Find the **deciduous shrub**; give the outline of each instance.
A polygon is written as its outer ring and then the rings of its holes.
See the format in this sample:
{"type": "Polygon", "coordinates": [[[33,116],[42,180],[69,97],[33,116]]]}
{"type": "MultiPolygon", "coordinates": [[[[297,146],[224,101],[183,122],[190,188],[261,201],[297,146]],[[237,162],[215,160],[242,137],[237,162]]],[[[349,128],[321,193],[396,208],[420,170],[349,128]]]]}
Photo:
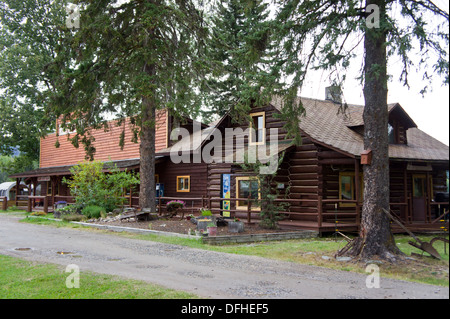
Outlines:
{"type": "Polygon", "coordinates": [[[98,206],[94,205],[90,205],[85,207],[82,209],[82,214],[88,218],[88,219],[95,218],[97,219],[101,217],[105,217],[106,216],[106,212],[105,208],[98,206]]]}
{"type": "Polygon", "coordinates": [[[125,191],[139,184],[139,175],[133,172],[121,171],[114,165],[110,163],[103,164],[102,162],[94,161],[79,163],[70,169],[72,175],[70,179],[63,178],[63,181],[70,187],[71,193],[75,198],[76,205],[81,208],[89,206],[97,206],[102,207],[107,211],[111,211],[115,208],[122,205],[126,199],[123,196],[125,191]],[[109,167],[107,174],[103,171],[105,167],[109,167]]]}

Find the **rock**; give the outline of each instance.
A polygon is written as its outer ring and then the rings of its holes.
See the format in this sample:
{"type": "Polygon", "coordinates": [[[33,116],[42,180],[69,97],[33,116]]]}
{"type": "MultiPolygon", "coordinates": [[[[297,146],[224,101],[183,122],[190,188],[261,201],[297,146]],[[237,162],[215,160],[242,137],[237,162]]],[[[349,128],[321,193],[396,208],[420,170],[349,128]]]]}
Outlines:
{"type": "Polygon", "coordinates": [[[117,208],[115,209],[111,212],[114,216],[116,216],[122,213],[122,209],[121,208],[117,208]]]}
{"type": "Polygon", "coordinates": [[[229,221],[228,224],[228,228],[229,232],[234,233],[239,233],[244,232],[244,223],[239,221],[229,221]]]}
{"type": "Polygon", "coordinates": [[[321,258],[325,260],[331,260],[331,257],[327,256],[322,256],[321,258]]]}
{"type": "Polygon", "coordinates": [[[336,257],[336,260],[342,262],[351,261],[352,259],[352,257],[347,257],[343,256],[345,257],[336,257]]]}

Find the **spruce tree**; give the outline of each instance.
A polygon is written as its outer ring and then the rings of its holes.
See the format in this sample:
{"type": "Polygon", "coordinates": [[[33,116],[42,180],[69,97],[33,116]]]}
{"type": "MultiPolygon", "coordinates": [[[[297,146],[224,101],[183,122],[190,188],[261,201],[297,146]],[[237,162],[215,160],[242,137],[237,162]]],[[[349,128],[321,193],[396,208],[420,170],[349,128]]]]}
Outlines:
{"type": "MultiPolygon", "coordinates": [[[[448,26],[449,18],[448,13],[438,7],[431,1],[402,0],[397,2],[380,0],[341,0],[327,1],[323,0],[301,1],[280,0],[276,2],[278,6],[276,35],[280,44],[279,64],[275,66],[283,76],[286,91],[284,115],[299,121],[297,116],[288,116],[297,110],[302,110],[301,105],[293,103],[304,82],[306,74],[313,68],[331,71],[340,70],[331,74],[345,74],[355,55],[354,50],[360,42],[364,42],[364,66],[360,76],[364,83],[363,91],[365,100],[364,118],[364,148],[373,150],[372,165],[364,165],[364,197],[360,235],[354,242],[352,254],[366,258],[378,257],[395,261],[399,252],[391,233],[389,219],[383,211],[389,211],[389,187],[388,122],[387,97],[389,73],[387,67],[387,61],[394,56],[399,56],[404,66],[400,78],[404,84],[408,84],[407,75],[414,64],[411,56],[415,51],[420,54],[419,62],[415,64],[424,74],[424,92],[427,87],[428,72],[443,76],[444,84],[448,84],[448,43],[449,39],[448,26]],[[395,9],[400,9],[402,21],[394,16],[395,9]]],[[[337,83],[342,84],[344,78],[333,77],[337,83]]]]}
{"type": "Polygon", "coordinates": [[[215,2],[211,20],[212,29],[209,50],[209,55],[214,71],[207,84],[208,96],[206,115],[217,114],[221,116],[230,111],[233,117],[238,121],[248,110],[253,105],[262,105],[268,101],[269,96],[265,94],[267,85],[269,85],[267,67],[272,45],[270,36],[271,30],[270,25],[268,4],[260,0],[219,0],[215,2]]]}
{"type": "Polygon", "coordinates": [[[66,37],[70,39],[70,57],[73,63],[66,68],[59,63],[67,57],[57,56],[49,70],[55,71],[59,69],[61,75],[57,80],[59,89],[47,107],[48,112],[62,118],[62,126],[76,129],[76,133],[71,139],[75,145],[83,144],[89,158],[95,156],[94,140],[88,131],[93,128],[106,127],[106,114],[113,113],[120,119],[130,118],[134,128],[130,135],[134,141],[140,140],[140,188],[139,203],[141,208],[155,211],[155,115],[157,110],[168,109],[171,115],[187,115],[195,113],[199,105],[195,88],[199,86],[203,78],[199,76],[205,65],[200,58],[203,54],[203,40],[206,34],[202,14],[195,1],[161,0],[146,1],[142,0],[130,1],[83,0],[75,2],[79,9],[79,28],[72,28],[66,37]]]}

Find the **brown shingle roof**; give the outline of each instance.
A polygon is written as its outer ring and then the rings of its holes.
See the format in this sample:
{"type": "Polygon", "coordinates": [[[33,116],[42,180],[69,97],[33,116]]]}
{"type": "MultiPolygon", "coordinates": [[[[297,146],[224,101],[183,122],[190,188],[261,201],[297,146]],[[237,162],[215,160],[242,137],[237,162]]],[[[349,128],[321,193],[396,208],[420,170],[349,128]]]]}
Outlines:
{"type": "MultiPolygon", "coordinates": [[[[300,120],[299,128],[316,142],[347,154],[351,156],[359,156],[364,149],[363,139],[362,135],[350,128],[363,125],[363,106],[355,105],[349,105],[345,113],[340,112],[340,105],[330,101],[319,100],[307,98],[300,98],[307,113],[300,120]]],[[[449,161],[449,147],[415,127],[415,123],[408,117],[405,111],[407,118],[411,126],[407,131],[407,135],[408,145],[389,145],[389,154],[390,158],[418,160],[449,161]]],[[[278,97],[273,99],[271,104],[280,111],[284,103],[282,99],[278,97]]],[[[390,113],[395,108],[399,107],[398,103],[388,105],[390,113]]]]}

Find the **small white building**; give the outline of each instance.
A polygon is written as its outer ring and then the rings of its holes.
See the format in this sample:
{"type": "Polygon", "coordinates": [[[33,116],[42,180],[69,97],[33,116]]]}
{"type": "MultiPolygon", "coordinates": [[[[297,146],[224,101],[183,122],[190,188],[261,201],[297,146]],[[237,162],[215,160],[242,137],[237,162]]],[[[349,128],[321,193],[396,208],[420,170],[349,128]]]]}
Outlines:
{"type": "MultiPolygon", "coordinates": [[[[17,182],[13,181],[15,182],[5,182],[0,184],[0,197],[6,196],[8,201],[11,200],[15,200],[17,192],[15,187],[17,182]]],[[[28,194],[28,190],[26,184],[23,182],[21,182],[21,185],[25,186],[25,188],[21,188],[21,195],[26,195],[28,194]]]]}

